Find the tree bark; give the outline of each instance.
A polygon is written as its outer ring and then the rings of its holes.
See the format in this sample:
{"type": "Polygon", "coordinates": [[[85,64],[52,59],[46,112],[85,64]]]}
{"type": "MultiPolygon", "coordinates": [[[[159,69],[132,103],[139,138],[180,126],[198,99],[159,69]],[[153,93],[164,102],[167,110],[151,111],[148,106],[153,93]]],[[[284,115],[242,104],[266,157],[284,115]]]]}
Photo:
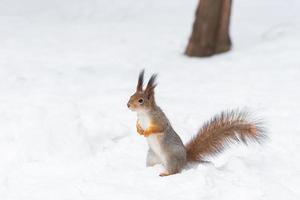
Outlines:
{"type": "Polygon", "coordinates": [[[193,25],[193,30],[187,47],[184,53],[189,56],[201,57],[205,57],[224,52],[229,51],[231,47],[231,42],[229,34],[229,26],[232,0],[200,0],[196,12],[195,21],[193,25]]]}

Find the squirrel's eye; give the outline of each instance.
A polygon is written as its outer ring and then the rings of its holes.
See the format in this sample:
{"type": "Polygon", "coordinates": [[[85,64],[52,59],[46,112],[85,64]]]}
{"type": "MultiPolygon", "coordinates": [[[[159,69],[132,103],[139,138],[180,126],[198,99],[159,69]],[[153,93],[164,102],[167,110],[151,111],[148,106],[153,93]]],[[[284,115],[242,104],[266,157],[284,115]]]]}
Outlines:
{"type": "Polygon", "coordinates": [[[141,105],[144,101],[142,98],[138,100],[138,101],[141,105]]]}

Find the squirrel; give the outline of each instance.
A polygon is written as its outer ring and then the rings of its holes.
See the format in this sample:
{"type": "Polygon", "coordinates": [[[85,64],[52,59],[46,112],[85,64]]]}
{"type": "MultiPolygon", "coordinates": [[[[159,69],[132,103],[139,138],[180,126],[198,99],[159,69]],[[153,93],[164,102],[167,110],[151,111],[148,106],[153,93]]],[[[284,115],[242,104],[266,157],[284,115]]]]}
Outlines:
{"type": "Polygon", "coordinates": [[[156,82],[157,74],[153,74],[149,80],[145,89],[143,89],[144,75],[144,70],[142,70],[139,75],[136,91],[130,98],[127,105],[130,110],[137,112],[137,117],[136,128],[138,133],[143,136],[146,137],[149,148],[147,155],[146,162],[146,167],[162,164],[166,170],[158,175],[161,176],[167,176],[182,172],[181,171],[188,162],[203,162],[205,157],[215,155],[223,151],[228,144],[233,141],[243,142],[247,144],[248,139],[260,143],[266,138],[265,132],[261,122],[248,120],[248,112],[236,110],[230,111],[224,111],[220,114],[213,117],[210,121],[206,122],[194,137],[185,145],[183,143],[179,136],[174,130],[165,114],[155,101],[154,90],[157,85],[156,82]]]}

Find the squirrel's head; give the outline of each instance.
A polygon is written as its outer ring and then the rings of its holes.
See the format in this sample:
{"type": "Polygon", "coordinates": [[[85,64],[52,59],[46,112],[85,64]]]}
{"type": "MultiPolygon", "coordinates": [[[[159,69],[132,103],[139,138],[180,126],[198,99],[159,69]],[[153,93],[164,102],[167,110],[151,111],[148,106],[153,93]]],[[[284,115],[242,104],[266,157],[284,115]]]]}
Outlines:
{"type": "Polygon", "coordinates": [[[142,112],[151,109],[151,107],[155,106],[154,90],[156,86],[155,79],[156,81],[157,74],[153,74],[149,80],[145,89],[143,89],[144,74],[144,70],[142,70],[139,75],[136,91],[130,98],[127,104],[128,108],[133,111],[142,112]]]}

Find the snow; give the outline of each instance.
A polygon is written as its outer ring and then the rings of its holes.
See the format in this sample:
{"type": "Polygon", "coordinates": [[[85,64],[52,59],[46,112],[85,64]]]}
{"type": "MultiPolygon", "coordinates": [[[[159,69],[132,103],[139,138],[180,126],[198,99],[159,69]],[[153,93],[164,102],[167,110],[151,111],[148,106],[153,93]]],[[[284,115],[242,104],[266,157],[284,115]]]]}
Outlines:
{"type": "Polygon", "coordinates": [[[300,16],[299,12],[300,2],[296,0],[234,1],[231,28],[231,33],[234,45],[231,52],[209,58],[189,58],[182,55],[191,31],[197,1],[164,0],[96,0],[76,1],[1,0],[0,5],[0,194],[0,200],[100,199],[234,199],[284,199],[289,200],[300,199],[300,128],[299,124],[300,108],[299,78],[300,74],[300,16]],[[159,73],[156,100],[166,113],[176,130],[186,143],[204,122],[224,109],[247,107],[256,116],[264,119],[270,140],[262,146],[252,144],[247,146],[235,145],[219,156],[211,159],[212,163],[189,166],[180,174],[162,178],[158,176],[163,166],[145,167],[147,141],[135,132],[136,115],[127,109],[126,103],[135,89],[138,72],[144,67],[148,78],[154,71],[159,73]]]}

